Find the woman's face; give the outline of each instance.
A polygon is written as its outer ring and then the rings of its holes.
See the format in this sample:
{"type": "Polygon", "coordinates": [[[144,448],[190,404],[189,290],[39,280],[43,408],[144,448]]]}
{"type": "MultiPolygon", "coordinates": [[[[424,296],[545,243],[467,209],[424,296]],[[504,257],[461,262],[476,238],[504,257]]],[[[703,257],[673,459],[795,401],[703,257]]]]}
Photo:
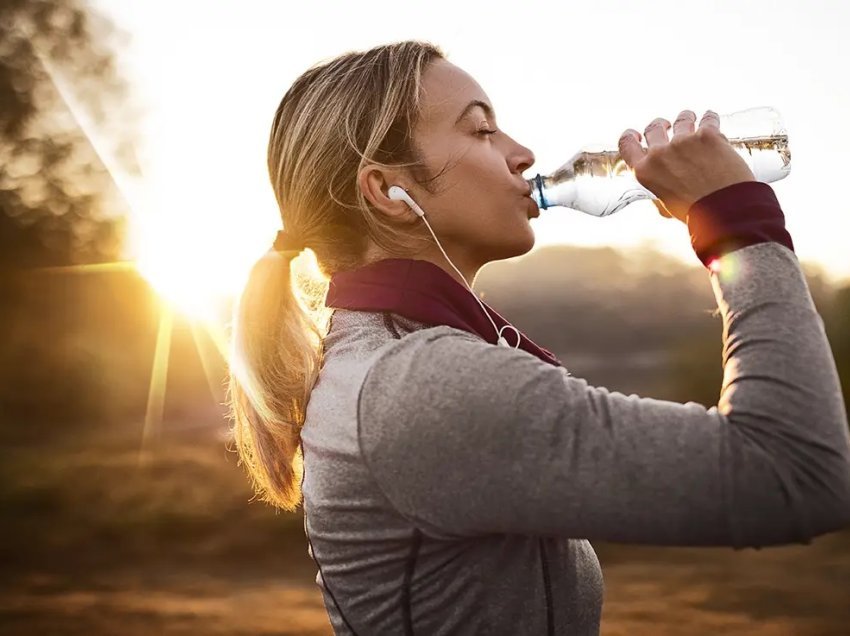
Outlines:
{"type": "Polygon", "coordinates": [[[464,71],[445,60],[435,60],[426,70],[423,78],[422,112],[414,133],[414,141],[428,168],[429,177],[435,175],[449,164],[446,172],[429,186],[433,193],[412,181],[402,184],[424,212],[442,246],[462,272],[473,276],[477,269],[488,262],[517,256],[528,252],[534,245],[534,235],[528,219],[540,215],[536,204],[528,195],[530,191],[522,173],[535,162],[534,155],[498,127],[492,104],[478,83],[464,71]]]}

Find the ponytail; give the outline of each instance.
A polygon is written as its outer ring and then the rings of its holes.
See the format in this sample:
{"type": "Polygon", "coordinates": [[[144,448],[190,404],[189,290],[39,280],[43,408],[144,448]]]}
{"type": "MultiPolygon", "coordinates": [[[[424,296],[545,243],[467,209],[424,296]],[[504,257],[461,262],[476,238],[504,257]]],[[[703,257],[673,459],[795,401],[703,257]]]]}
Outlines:
{"type": "Polygon", "coordinates": [[[299,442],[308,398],[320,369],[322,332],[311,315],[301,305],[293,287],[292,260],[279,252],[269,251],[253,266],[244,290],[234,310],[228,398],[234,440],[240,463],[244,464],[255,491],[261,500],[292,513],[301,502],[300,480],[303,463],[299,442]]]}
{"type": "MultiPolygon", "coordinates": [[[[270,133],[267,165],[284,229],[310,248],[293,261],[290,252],[269,252],[255,264],[234,312],[228,398],[236,449],[259,498],[279,508],[294,512],[302,500],[300,480],[304,464],[299,443],[309,397],[319,373],[324,353],[322,342],[330,323],[331,310],[323,304],[332,275],[368,264],[372,244],[380,254],[410,254],[431,238],[393,227],[378,215],[357,184],[358,175],[365,165],[377,165],[394,170],[411,169],[411,177],[431,172],[412,140],[419,111],[423,73],[432,60],[445,59],[440,49],[426,42],[404,41],[348,53],[308,69],[290,86],[276,110],[270,133]]],[[[432,188],[435,176],[416,182],[432,188]]]]}

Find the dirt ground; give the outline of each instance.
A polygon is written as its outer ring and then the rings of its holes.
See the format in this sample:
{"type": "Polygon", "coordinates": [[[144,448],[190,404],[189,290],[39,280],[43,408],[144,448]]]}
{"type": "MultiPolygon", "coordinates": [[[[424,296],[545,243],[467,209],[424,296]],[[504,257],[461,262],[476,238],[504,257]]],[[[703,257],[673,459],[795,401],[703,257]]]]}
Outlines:
{"type": "MultiPolygon", "coordinates": [[[[137,568],[114,567],[62,573],[60,564],[5,581],[0,606],[0,631],[7,635],[192,635],[284,635],[315,636],[332,634],[308,558],[297,549],[283,567],[233,563],[208,566],[155,560],[137,568]]],[[[850,532],[825,536],[808,545],[735,552],[728,549],[681,549],[596,545],[604,572],[606,588],[602,632],[606,636],[695,634],[836,636],[850,634],[850,532]]]]}

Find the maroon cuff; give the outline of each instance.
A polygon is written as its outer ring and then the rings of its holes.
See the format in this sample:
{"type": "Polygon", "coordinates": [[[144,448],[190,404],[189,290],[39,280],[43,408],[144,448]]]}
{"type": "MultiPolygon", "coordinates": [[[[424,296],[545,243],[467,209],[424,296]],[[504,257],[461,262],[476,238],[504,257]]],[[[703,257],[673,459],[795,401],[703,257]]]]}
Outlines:
{"type": "Polygon", "coordinates": [[[693,249],[704,266],[709,267],[712,260],[727,253],[753,244],[772,241],[783,244],[790,250],[794,250],[791,237],[785,228],[784,215],[773,190],[768,184],[757,181],[745,181],[722,188],[703,197],[691,205],[686,219],[693,249]]]}

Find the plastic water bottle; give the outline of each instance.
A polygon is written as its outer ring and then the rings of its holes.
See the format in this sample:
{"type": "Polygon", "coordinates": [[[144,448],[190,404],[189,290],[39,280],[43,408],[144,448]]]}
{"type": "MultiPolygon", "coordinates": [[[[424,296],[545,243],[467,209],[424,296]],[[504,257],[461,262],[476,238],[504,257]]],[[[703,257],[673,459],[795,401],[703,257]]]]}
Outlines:
{"type": "MultiPolygon", "coordinates": [[[[555,206],[567,207],[598,217],[610,216],[637,200],[658,198],[636,180],[633,171],[620,156],[619,150],[598,144],[590,144],[583,147],[566,163],[548,176],[539,175],[527,181],[531,186],[531,196],[542,210],[555,206]]],[[[720,116],[720,131],[749,166],[756,180],[767,183],[783,179],[791,172],[791,158],[787,132],[778,111],[770,107],[758,107],[720,116]]]]}

